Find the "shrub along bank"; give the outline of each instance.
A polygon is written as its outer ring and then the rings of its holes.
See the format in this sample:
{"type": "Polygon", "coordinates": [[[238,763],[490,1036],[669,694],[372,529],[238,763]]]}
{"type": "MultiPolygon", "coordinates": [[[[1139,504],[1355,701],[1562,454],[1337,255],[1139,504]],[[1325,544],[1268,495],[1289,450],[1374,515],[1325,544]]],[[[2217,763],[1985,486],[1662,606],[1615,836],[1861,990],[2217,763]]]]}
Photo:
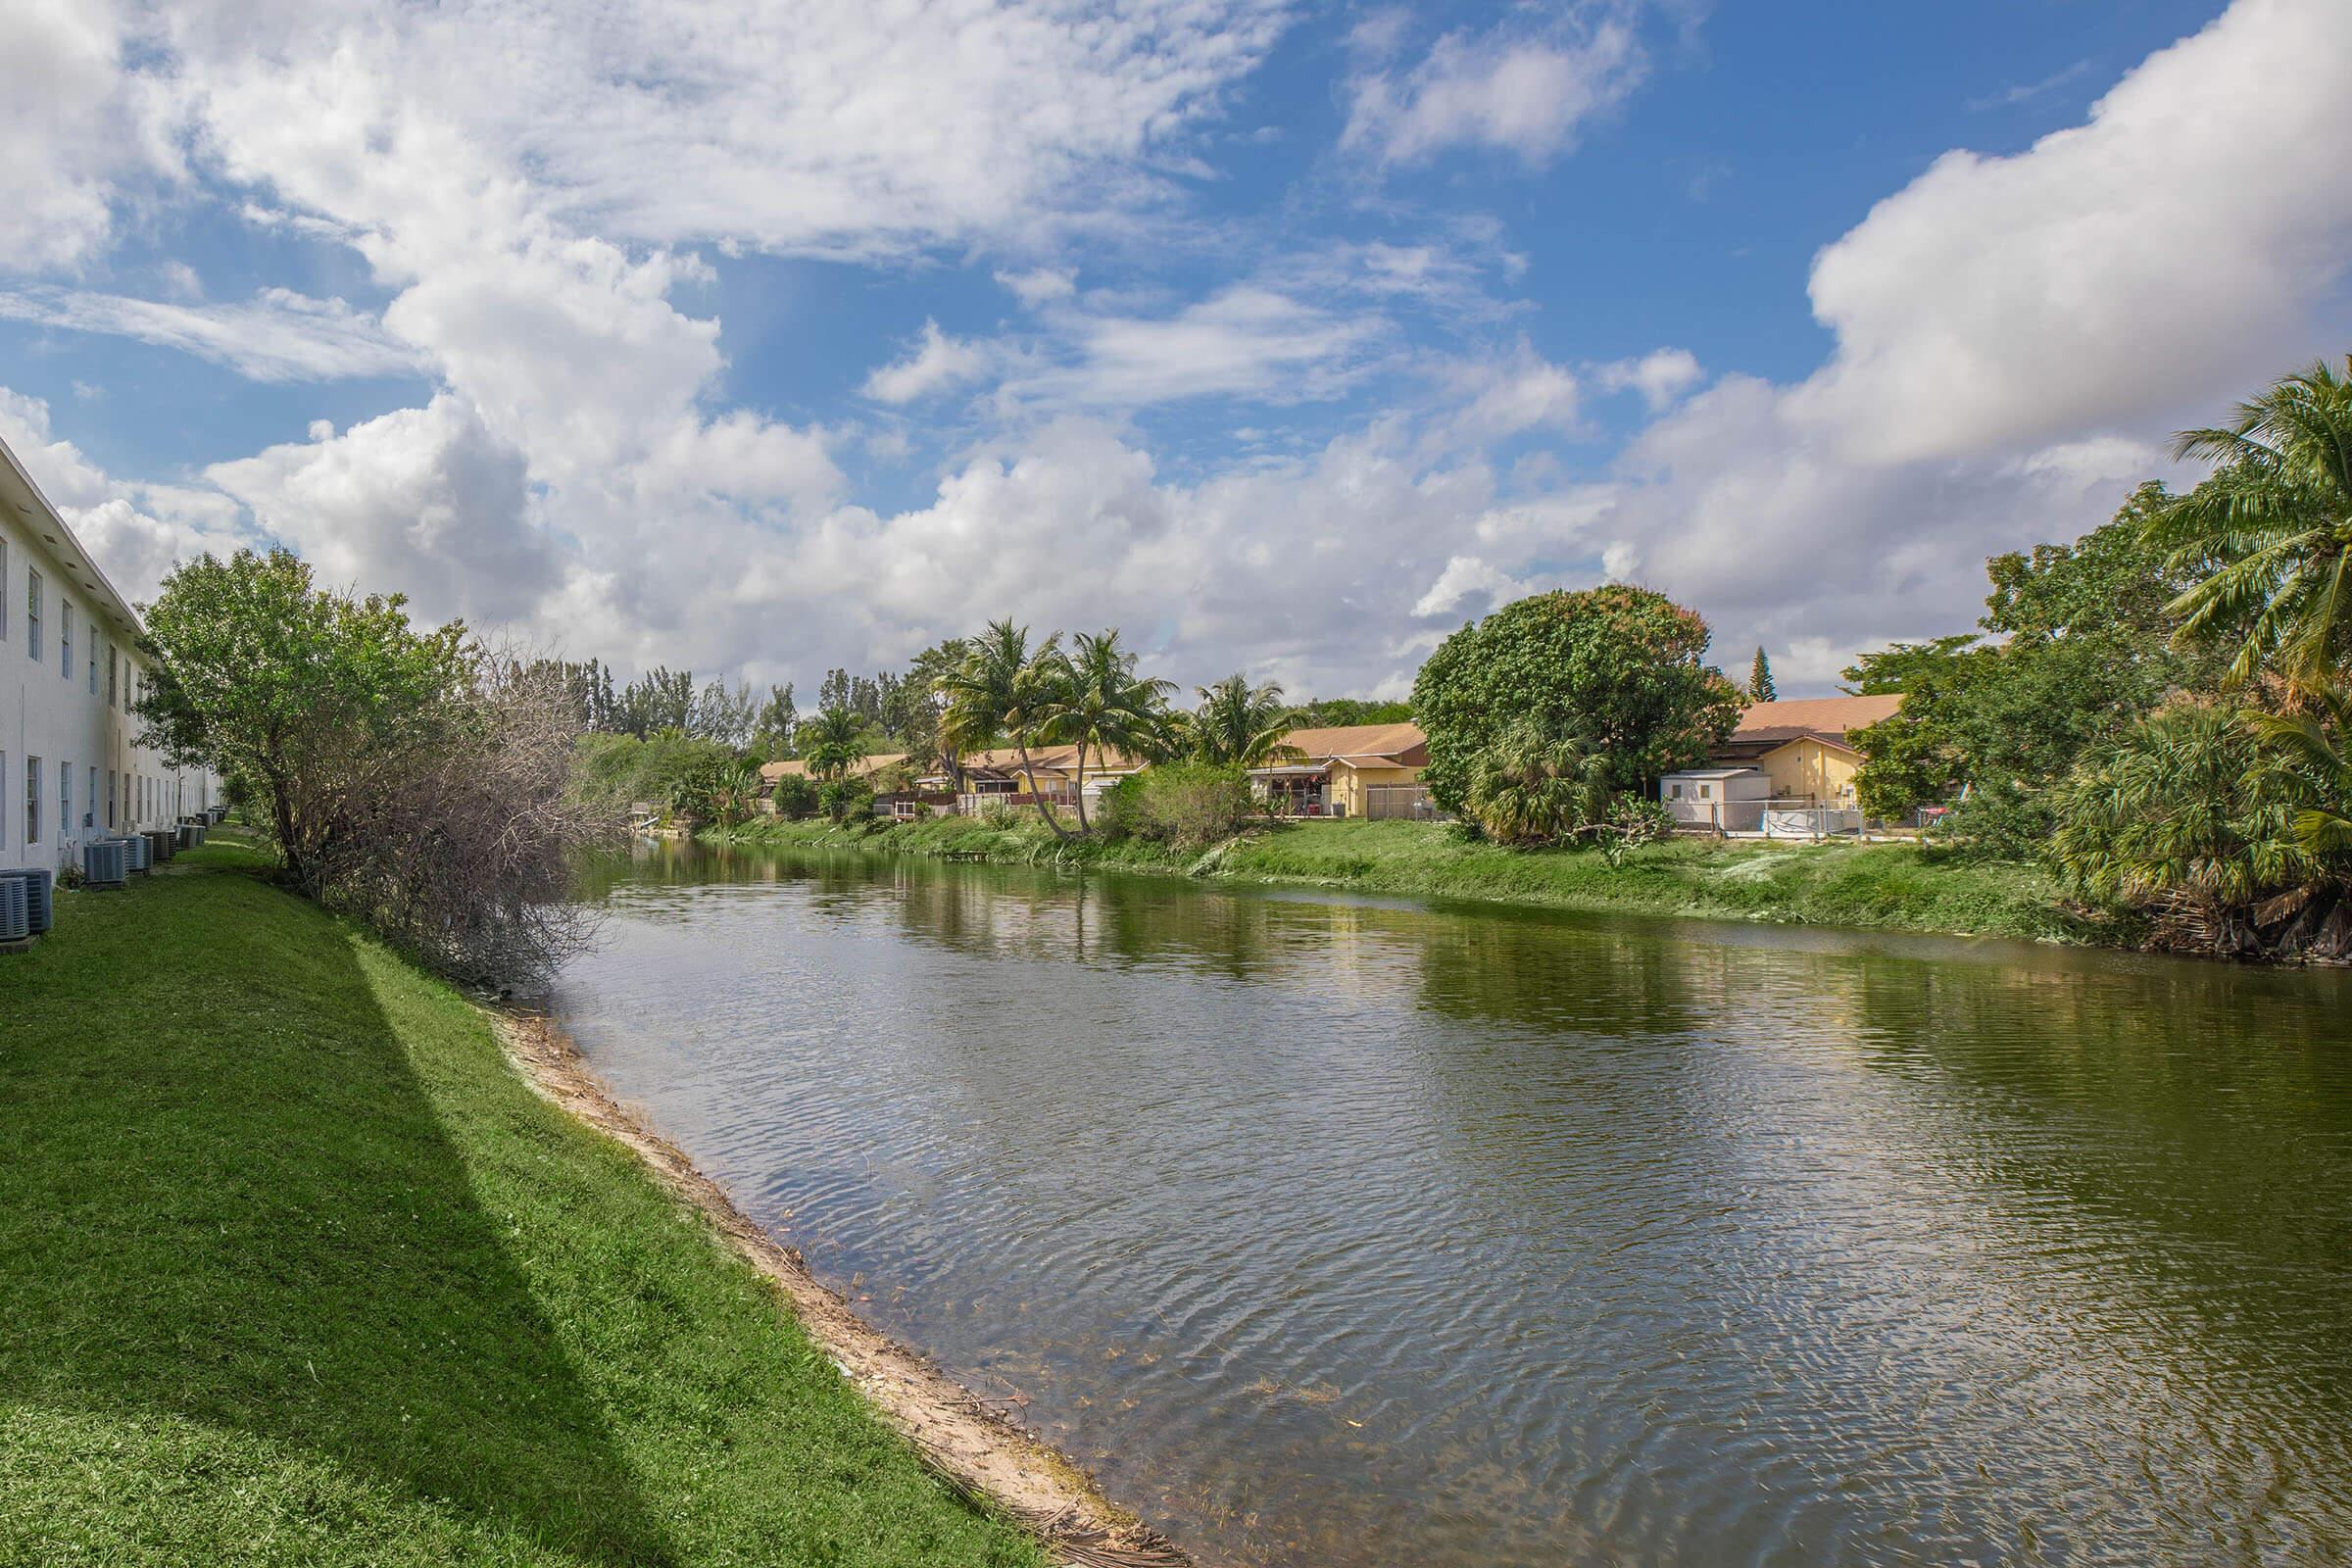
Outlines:
{"type": "Polygon", "coordinates": [[[1315,885],[1390,894],[1479,899],[1570,909],[1973,934],[2072,942],[2123,942],[2133,933],[2114,920],[2076,913],[2061,905],[2056,878],[2037,867],[1959,858],[1910,844],[1749,844],[1682,839],[1628,848],[1615,861],[1595,850],[1517,850],[1463,839],[1441,824],[1396,821],[1333,821],[1253,830],[1203,852],[1147,840],[1057,840],[1032,820],[939,816],[904,824],[762,821],[709,838],[725,843],[795,845],[897,854],[1178,872],[1237,881],[1315,885]]]}
{"type": "Polygon", "coordinates": [[[714,1244],[710,1224],[665,1196],[629,1153],[535,1096],[505,1058],[487,1019],[458,994],[309,904],[233,869],[263,857],[219,841],[122,893],[61,898],[57,931],[29,954],[0,959],[0,1562],[277,1564],[1042,1564],[1029,1539],[961,1501],[878,1419],[751,1268],[714,1244]]]}

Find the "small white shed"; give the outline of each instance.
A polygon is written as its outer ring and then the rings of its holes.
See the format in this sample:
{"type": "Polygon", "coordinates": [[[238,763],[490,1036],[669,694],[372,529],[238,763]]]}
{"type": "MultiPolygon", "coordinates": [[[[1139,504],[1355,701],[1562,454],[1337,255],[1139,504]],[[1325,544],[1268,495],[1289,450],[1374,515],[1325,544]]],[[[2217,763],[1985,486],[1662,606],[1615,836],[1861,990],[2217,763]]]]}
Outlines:
{"type": "Polygon", "coordinates": [[[1727,812],[1726,803],[1759,803],[1770,798],[1770,779],[1763,770],[1748,765],[1682,770],[1662,776],[1659,785],[1659,798],[1681,826],[1735,828],[1752,827],[1761,809],[1757,805],[1736,805],[1727,812]]]}

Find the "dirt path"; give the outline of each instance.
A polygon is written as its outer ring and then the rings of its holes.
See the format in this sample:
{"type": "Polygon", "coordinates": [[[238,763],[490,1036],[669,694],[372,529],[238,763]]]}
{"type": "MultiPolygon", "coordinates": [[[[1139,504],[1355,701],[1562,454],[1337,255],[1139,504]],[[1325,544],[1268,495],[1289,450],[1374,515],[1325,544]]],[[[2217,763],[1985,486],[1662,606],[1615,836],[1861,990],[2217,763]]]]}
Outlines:
{"type": "Polygon", "coordinates": [[[1106,1499],[1084,1469],[973,1396],[923,1356],[873,1329],[808,1270],[798,1250],[781,1246],[751,1221],[685,1154],[617,1102],[559,1028],[543,1015],[510,1012],[493,1014],[512,1055],[531,1082],[552,1101],[633,1151],[671,1193],[707,1214],[741,1254],[787,1295],[807,1330],[890,1422],[958,1490],[1000,1507],[1036,1534],[1057,1561],[1087,1568],[1195,1568],[1186,1552],[1106,1499]]]}

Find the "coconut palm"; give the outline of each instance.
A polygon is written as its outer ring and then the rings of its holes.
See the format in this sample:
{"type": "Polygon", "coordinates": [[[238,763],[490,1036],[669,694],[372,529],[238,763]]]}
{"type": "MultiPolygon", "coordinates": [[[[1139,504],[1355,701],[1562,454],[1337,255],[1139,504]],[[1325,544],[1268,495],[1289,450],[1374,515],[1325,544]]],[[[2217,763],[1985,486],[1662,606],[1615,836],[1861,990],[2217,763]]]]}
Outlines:
{"type": "Polygon", "coordinates": [[[939,723],[942,742],[955,754],[987,747],[1001,736],[1013,744],[1039,813],[1056,837],[1067,838],[1067,833],[1037,794],[1035,773],[1028,749],[1054,708],[1063,685],[1066,664],[1055,633],[1031,650],[1027,630],[1005,619],[990,623],[984,632],[970,640],[963,661],[939,682],[947,703],[939,723]]]}
{"type": "Polygon", "coordinates": [[[1270,682],[1251,688],[1244,674],[1238,672],[1210,686],[1196,688],[1200,703],[1193,712],[1182,716],[1181,739],[1186,749],[1201,761],[1248,768],[1260,765],[1280,755],[1297,755],[1281,741],[1296,724],[1296,711],[1284,702],[1283,687],[1270,682]]]}
{"type": "Polygon", "coordinates": [[[852,709],[828,708],[801,725],[796,736],[800,751],[810,771],[819,778],[837,782],[863,757],[863,723],[852,709]]]}
{"type": "Polygon", "coordinates": [[[2307,692],[2309,711],[2288,715],[2251,714],[2248,721],[2257,735],[2313,788],[2317,800],[2296,811],[2291,828],[2298,846],[2316,861],[2342,868],[2352,863],[2352,684],[2337,681],[2307,692]]]}
{"type": "Polygon", "coordinates": [[[1121,646],[1116,627],[1098,634],[1077,633],[1049,702],[1042,737],[1074,745],[1079,831],[1088,832],[1083,772],[1089,748],[1142,755],[1156,750],[1165,727],[1165,698],[1176,689],[1172,682],[1136,674],[1137,656],[1121,646]]]}
{"type": "Polygon", "coordinates": [[[2232,686],[2244,683],[2269,660],[2293,691],[2307,690],[2342,668],[2352,646],[2352,360],[2343,375],[2324,363],[2278,381],[2241,406],[2227,426],[2184,431],[2176,440],[2177,456],[2215,462],[2215,471],[2194,490],[2162,506],[2149,519],[2147,538],[2170,552],[2172,568],[2206,574],[2167,608],[2182,617],[2181,635],[2244,638],[2226,679],[2232,686]]]}
{"type": "Polygon", "coordinates": [[[1490,837],[1502,844],[1529,845],[1552,842],[1604,821],[1612,797],[1609,760],[1604,753],[1577,739],[1548,735],[1533,724],[1518,724],[1474,759],[1464,804],[1469,814],[1490,837]]]}

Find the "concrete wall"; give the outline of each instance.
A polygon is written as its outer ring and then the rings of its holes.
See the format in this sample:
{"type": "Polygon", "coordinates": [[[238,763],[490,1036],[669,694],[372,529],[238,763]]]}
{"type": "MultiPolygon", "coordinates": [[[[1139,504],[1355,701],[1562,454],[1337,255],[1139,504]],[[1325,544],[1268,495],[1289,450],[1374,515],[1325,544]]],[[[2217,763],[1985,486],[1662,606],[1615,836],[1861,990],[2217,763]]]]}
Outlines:
{"type": "Polygon", "coordinates": [[[0,570],[0,867],[61,867],[77,858],[83,840],[147,827],[165,827],[218,800],[218,782],[202,770],[174,771],[155,753],[132,744],[139,725],[125,705],[145,670],[132,650],[136,624],[74,538],[0,447],[0,543],[5,543],[5,568],[0,570]],[[37,808],[28,811],[28,763],[38,758],[37,808]],[[34,575],[40,582],[36,647],[31,599],[34,575]]]}
{"type": "Polygon", "coordinates": [[[1806,737],[1777,749],[1757,761],[1770,778],[1775,799],[1805,799],[1826,805],[1850,804],[1853,799],[1853,778],[1863,760],[1855,754],[1806,737]]]}
{"type": "Polygon", "coordinates": [[[1330,812],[1335,807],[1343,808],[1348,817],[1360,817],[1365,814],[1367,800],[1365,789],[1372,785],[1399,785],[1417,782],[1423,770],[1417,767],[1362,766],[1335,759],[1330,767],[1325,795],[1325,809],[1330,812]]]}

